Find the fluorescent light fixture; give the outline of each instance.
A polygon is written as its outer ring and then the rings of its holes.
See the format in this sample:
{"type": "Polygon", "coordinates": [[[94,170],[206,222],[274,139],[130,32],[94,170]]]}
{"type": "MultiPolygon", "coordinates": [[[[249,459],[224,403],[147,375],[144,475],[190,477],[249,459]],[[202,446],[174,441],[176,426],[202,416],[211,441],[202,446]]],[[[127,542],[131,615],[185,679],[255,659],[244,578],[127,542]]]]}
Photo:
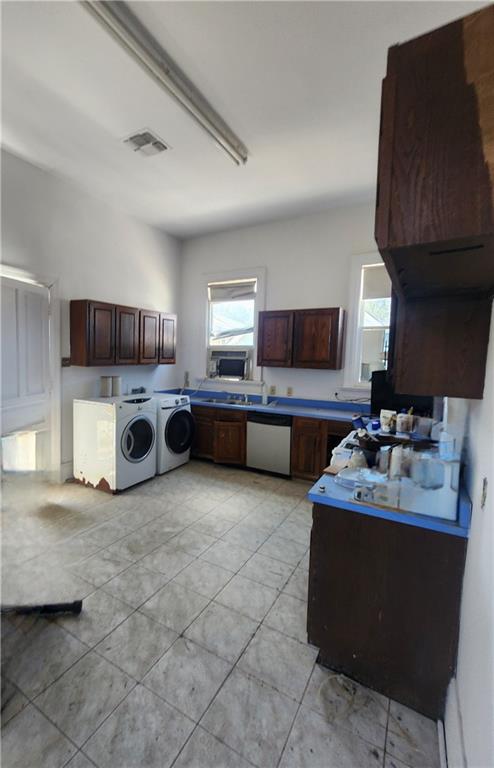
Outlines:
{"type": "Polygon", "coordinates": [[[172,96],[219,145],[237,165],[246,164],[248,152],[245,146],[169,56],[141,23],[124,2],[117,0],[81,0],[82,4],[168,94],[172,96]]]}

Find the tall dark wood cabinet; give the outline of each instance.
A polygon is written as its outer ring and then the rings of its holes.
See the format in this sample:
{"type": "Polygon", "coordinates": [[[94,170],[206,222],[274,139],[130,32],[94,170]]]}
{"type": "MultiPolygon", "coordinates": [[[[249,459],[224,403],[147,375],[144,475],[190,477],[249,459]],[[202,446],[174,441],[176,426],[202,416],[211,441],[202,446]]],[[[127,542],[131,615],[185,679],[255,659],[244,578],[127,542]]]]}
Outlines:
{"type": "Polygon", "coordinates": [[[294,334],[293,367],[300,368],[325,368],[338,369],[342,367],[343,340],[343,320],[344,310],[340,308],[320,309],[297,310],[294,314],[294,334]]]}
{"type": "Polygon", "coordinates": [[[116,343],[115,362],[117,365],[128,364],[137,364],[139,360],[139,309],[122,306],[116,306],[115,310],[116,314],[116,343]]]}
{"type": "Polygon", "coordinates": [[[70,302],[70,327],[71,349],[71,361],[72,365],[91,366],[105,366],[115,364],[115,327],[116,307],[111,304],[86,300],[76,300],[70,302]]]}
{"type": "Polygon", "coordinates": [[[325,505],[314,504],[311,536],[308,603],[308,641],[320,649],[318,661],[434,719],[443,718],[448,684],[455,670],[463,573],[467,539],[325,505]]]}
{"type": "Polygon", "coordinates": [[[258,366],[291,367],[292,363],[294,313],[290,310],[282,310],[280,311],[264,311],[259,313],[258,346],[258,366]]]}
{"type": "Polygon", "coordinates": [[[159,337],[159,363],[172,364],[176,362],[176,349],[177,327],[177,316],[170,314],[160,313],[159,320],[160,324],[159,337]]]}
{"type": "Polygon", "coordinates": [[[401,323],[407,326],[406,335],[398,327],[394,360],[396,390],[421,395],[482,396],[494,278],[494,5],[413,40],[390,48],[382,95],[375,238],[398,297],[401,323]],[[419,353],[413,365],[410,361],[412,349],[404,350],[404,338],[419,353]],[[460,341],[455,351],[447,338],[458,334],[460,341]],[[441,347],[441,361],[425,369],[441,347]],[[472,340],[469,347],[461,341],[468,336],[472,340]],[[442,364],[447,352],[449,365],[442,364]]]}
{"type": "Polygon", "coordinates": [[[272,310],[259,313],[258,349],[258,366],[278,367],[340,369],[343,364],[343,340],[345,312],[340,308],[316,308],[296,310],[272,310]]]}

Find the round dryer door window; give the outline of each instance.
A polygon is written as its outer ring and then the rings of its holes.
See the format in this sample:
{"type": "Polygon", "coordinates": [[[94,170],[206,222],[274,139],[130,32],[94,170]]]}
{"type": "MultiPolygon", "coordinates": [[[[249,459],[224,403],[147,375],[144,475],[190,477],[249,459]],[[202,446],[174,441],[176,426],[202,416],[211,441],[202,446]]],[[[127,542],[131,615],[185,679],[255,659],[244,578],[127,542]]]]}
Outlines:
{"type": "Polygon", "coordinates": [[[126,427],[122,436],[122,450],[123,454],[128,461],[136,463],[145,459],[150,452],[153,446],[155,438],[155,431],[151,422],[144,417],[138,416],[131,421],[126,427]]]}
{"type": "Polygon", "coordinates": [[[195,428],[194,419],[189,411],[184,409],[175,411],[168,420],[165,429],[165,441],[169,451],[178,454],[183,453],[190,449],[193,440],[195,428]]]}

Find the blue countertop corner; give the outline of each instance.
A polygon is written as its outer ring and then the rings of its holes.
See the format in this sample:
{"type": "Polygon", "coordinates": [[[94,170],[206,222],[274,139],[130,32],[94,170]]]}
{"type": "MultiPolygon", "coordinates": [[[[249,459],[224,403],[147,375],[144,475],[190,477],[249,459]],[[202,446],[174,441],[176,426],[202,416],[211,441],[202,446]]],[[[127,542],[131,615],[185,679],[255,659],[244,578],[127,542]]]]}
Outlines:
{"type": "Polygon", "coordinates": [[[429,530],[465,538],[469,536],[472,506],[471,501],[464,486],[460,486],[458,505],[458,515],[455,521],[403,511],[397,511],[383,507],[372,506],[367,504],[361,504],[353,499],[352,491],[337,484],[333,476],[324,474],[312,487],[307,495],[309,500],[314,503],[338,508],[407,525],[424,528],[429,530]],[[325,490],[320,490],[323,485],[325,490]]]}

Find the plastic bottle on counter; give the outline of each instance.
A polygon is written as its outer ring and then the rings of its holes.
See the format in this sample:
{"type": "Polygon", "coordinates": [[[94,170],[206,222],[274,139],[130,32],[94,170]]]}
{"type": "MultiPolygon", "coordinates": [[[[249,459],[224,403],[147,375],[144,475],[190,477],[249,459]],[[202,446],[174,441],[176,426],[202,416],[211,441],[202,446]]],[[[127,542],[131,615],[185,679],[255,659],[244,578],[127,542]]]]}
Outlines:
{"type": "Polygon", "coordinates": [[[391,454],[389,470],[389,479],[398,479],[401,475],[401,468],[403,456],[403,449],[401,445],[393,447],[391,454]]]}

